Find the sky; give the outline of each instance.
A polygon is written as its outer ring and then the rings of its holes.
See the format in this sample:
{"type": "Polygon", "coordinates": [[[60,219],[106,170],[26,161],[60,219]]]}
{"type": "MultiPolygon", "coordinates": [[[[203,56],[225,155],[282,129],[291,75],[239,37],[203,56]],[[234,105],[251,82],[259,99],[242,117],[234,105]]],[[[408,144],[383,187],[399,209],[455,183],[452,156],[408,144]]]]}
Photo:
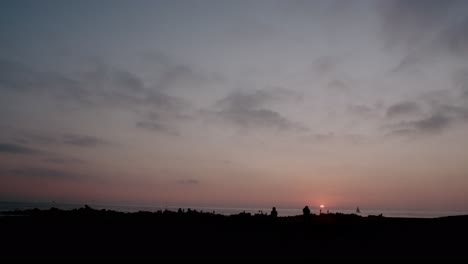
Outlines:
{"type": "Polygon", "coordinates": [[[468,210],[468,2],[454,0],[290,1],[262,0],[90,1],[19,1],[2,1],[0,11],[0,201],[44,201],[172,206],[277,207],[299,208],[323,204],[328,208],[366,208],[394,210],[468,210]]]}

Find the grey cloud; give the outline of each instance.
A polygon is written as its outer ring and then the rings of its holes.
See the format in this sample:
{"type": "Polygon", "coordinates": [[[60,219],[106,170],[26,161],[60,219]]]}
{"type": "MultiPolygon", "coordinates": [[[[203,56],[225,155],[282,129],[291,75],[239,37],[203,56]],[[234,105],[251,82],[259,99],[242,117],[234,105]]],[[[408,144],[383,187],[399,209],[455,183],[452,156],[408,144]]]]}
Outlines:
{"type": "Polygon", "coordinates": [[[103,91],[110,90],[127,90],[135,92],[141,92],[144,88],[144,84],[140,78],[134,74],[130,72],[120,69],[109,66],[99,62],[95,69],[83,75],[83,81],[85,85],[93,86],[93,88],[103,91]]]}
{"type": "Polygon", "coordinates": [[[341,60],[340,58],[333,56],[323,56],[316,58],[313,62],[313,68],[317,73],[321,74],[325,74],[334,72],[336,69],[338,64],[341,60]]]}
{"type": "Polygon", "coordinates": [[[316,133],[310,134],[305,137],[304,137],[300,140],[308,141],[312,141],[313,143],[322,144],[327,144],[335,142],[344,142],[354,144],[363,144],[369,142],[369,139],[365,135],[349,133],[339,133],[330,132],[326,133],[316,133]]]}
{"type": "Polygon", "coordinates": [[[270,103],[275,102],[294,101],[296,102],[301,100],[302,95],[293,91],[285,89],[281,87],[270,87],[260,90],[256,90],[252,92],[236,91],[226,96],[225,98],[218,100],[217,105],[223,108],[245,108],[250,109],[254,108],[270,103]]]}
{"type": "Polygon", "coordinates": [[[20,135],[16,136],[16,137],[15,141],[18,142],[26,144],[42,144],[44,145],[57,144],[59,143],[57,139],[57,138],[39,133],[35,132],[34,133],[30,132],[26,132],[28,133],[20,133],[20,135]]]}
{"type": "Polygon", "coordinates": [[[310,135],[310,137],[309,138],[315,141],[321,142],[328,141],[332,139],[336,138],[336,135],[332,132],[328,132],[330,133],[318,133],[310,135]]]}
{"type": "Polygon", "coordinates": [[[9,143],[0,143],[0,153],[15,154],[36,154],[41,152],[41,151],[27,147],[25,147],[21,145],[9,143]]]}
{"type": "Polygon", "coordinates": [[[468,121],[468,108],[467,106],[449,105],[441,105],[437,108],[439,108],[439,111],[441,111],[450,118],[454,119],[455,120],[468,121]]]}
{"type": "Polygon", "coordinates": [[[158,122],[156,121],[141,121],[136,123],[136,126],[139,128],[161,133],[170,135],[174,136],[178,136],[181,135],[177,132],[171,129],[166,125],[158,122]]]}
{"type": "Polygon", "coordinates": [[[84,135],[70,134],[66,134],[62,136],[61,141],[63,144],[76,146],[81,147],[93,147],[109,145],[110,143],[107,141],[96,137],[84,135]]]}
{"type": "Polygon", "coordinates": [[[461,97],[464,98],[468,98],[468,71],[467,69],[456,72],[453,76],[453,82],[456,89],[458,89],[461,94],[461,97]]]}
{"type": "Polygon", "coordinates": [[[84,98],[87,93],[79,81],[55,72],[48,72],[40,71],[20,63],[2,59],[0,59],[0,89],[12,92],[18,92],[23,93],[28,92],[35,95],[48,94],[58,98],[79,101],[84,100],[84,98]]]}
{"type": "Polygon", "coordinates": [[[352,104],[348,106],[348,110],[351,112],[362,115],[364,115],[368,114],[372,112],[372,109],[369,107],[365,105],[356,104],[352,104]]]}
{"type": "Polygon", "coordinates": [[[418,45],[423,41],[431,37],[430,34],[438,30],[449,22],[451,17],[451,11],[457,8],[461,5],[465,5],[464,1],[459,1],[417,0],[408,1],[404,0],[385,0],[380,2],[379,8],[383,16],[383,29],[386,36],[387,44],[392,45],[398,44],[413,45],[418,45]]]}
{"type": "Polygon", "coordinates": [[[419,131],[430,132],[439,132],[450,125],[451,121],[448,117],[441,115],[433,115],[427,118],[407,123],[408,126],[413,128],[419,131]]]}
{"type": "Polygon", "coordinates": [[[184,185],[196,185],[200,183],[200,181],[195,179],[186,179],[182,180],[179,180],[178,183],[184,185]]]}
{"type": "MultiPolygon", "coordinates": [[[[441,46],[445,48],[455,56],[460,55],[464,56],[468,55],[468,13],[464,20],[458,23],[456,23],[442,32],[439,37],[438,41],[441,46]]],[[[467,10],[468,12],[468,7],[467,10]]]]}
{"type": "Polygon", "coordinates": [[[240,126],[245,128],[258,127],[267,127],[281,129],[289,129],[294,127],[293,123],[288,120],[276,112],[268,109],[238,109],[230,108],[232,109],[223,110],[219,112],[220,116],[240,126]]]}
{"type": "Polygon", "coordinates": [[[334,90],[341,92],[346,91],[346,93],[349,89],[349,86],[342,80],[338,79],[334,79],[329,82],[328,81],[327,87],[334,90]]]}
{"type": "MultiPolygon", "coordinates": [[[[9,62],[0,60],[0,68],[10,69],[5,72],[0,72],[0,88],[6,87],[13,92],[28,92],[33,94],[38,92],[52,96],[60,104],[72,104],[83,107],[114,107],[145,114],[148,111],[155,112],[164,118],[164,129],[152,120],[137,123],[137,127],[159,131],[174,135],[178,134],[166,128],[167,124],[177,121],[190,107],[190,103],[183,99],[166,93],[167,88],[179,80],[184,81],[195,80],[199,74],[194,72],[191,68],[182,65],[172,66],[162,65],[163,69],[159,70],[163,73],[154,86],[146,87],[142,80],[135,74],[99,63],[93,71],[77,76],[73,79],[57,74],[40,72],[17,63],[9,62]]],[[[100,145],[108,145],[108,141],[84,135],[75,135],[64,135],[60,138],[41,135],[29,135],[21,140],[43,144],[63,144],[84,147],[94,147],[100,145]]]]}
{"type": "Polygon", "coordinates": [[[54,136],[45,134],[38,132],[27,132],[17,137],[16,141],[22,142],[30,144],[53,145],[67,145],[81,147],[93,147],[111,145],[112,143],[106,140],[92,136],[79,134],[66,134],[54,136]]]}
{"type": "Polygon", "coordinates": [[[144,55],[144,59],[150,63],[150,67],[155,68],[154,74],[155,76],[155,83],[150,86],[160,91],[165,91],[171,89],[188,88],[193,89],[194,87],[201,88],[207,83],[219,83],[225,79],[218,73],[200,71],[197,67],[175,61],[165,54],[160,52],[146,52],[144,55]]]}
{"type": "Polygon", "coordinates": [[[0,59],[0,87],[1,89],[21,91],[26,89],[30,89],[34,84],[40,83],[40,79],[37,75],[35,71],[28,67],[20,63],[2,59],[0,59]]]}
{"type": "Polygon", "coordinates": [[[457,123],[464,122],[468,122],[468,109],[463,107],[457,106],[445,105],[441,105],[434,108],[432,114],[424,118],[410,121],[403,121],[395,125],[390,133],[390,134],[395,135],[410,135],[431,134],[443,132],[446,129],[457,123]]]}
{"type": "Polygon", "coordinates": [[[44,162],[56,164],[79,164],[84,163],[84,161],[80,159],[73,158],[57,157],[51,157],[43,159],[44,162]]]}
{"type": "Polygon", "coordinates": [[[404,48],[406,53],[394,71],[400,71],[412,66],[416,65],[439,54],[451,54],[458,57],[468,55],[468,2],[461,0],[444,1],[432,0],[415,0],[411,1],[399,0],[390,0],[388,1],[381,1],[380,9],[383,15],[383,31],[387,47],[393,47],[398,46],[404,48]]]}
{"type": "Polygon", "coordinates": [[[243,109],[249,109],[254,108],[267,102],[272,99],[272,95],[266,92],[267,91],[258,90],[256,92],[250,93],[235,92],[218,101],[217,104],[222,107],[226,108],[243,109]]]}
{"type": "Polygon", "coordinates": [[[30,168],[14,169],[2,171],[2,175],[3,174],[16,177],[35,178],[43,179],[60,180],[60,179],[75,180],[82,178],[83,177],[77,174],[65,171],[47,168],[32,167],[30,168]]]}
{"type": "Polygon", "coordinates": [[[193,69],[186,65],[176,65],[170,67],[163,72],[160,77],[159,81],[156,86],[158,89],[162,90],[167,89],[181,82],[199,81],[199,76],[194,73],[193,69]]]}
{"type": "Polygon", "coordinates": [[[304,126],[290,121],[279,113],[266,107],[268,103],[280,101],[287,98],[292,95],[282,89],[274,89],[270,91],[266,90],[259,90],[252,92],[235,92],[218,101],[216,105],[222,109],[215,112],[216,115],[238,126],[245,128],[261,127],[272,128],[282,130],[294,129],[299,130],[307,130],[304,126]]]}
{"type": "Polygon", "coordinates": [[[157,112],[151,112],[147,114],[145,119],[136,123],[136,127],[150,131],[173,136],[180,136],[179,132],[174,128],[171,121],[178,120],[186,120],[191,118],[183,115],[178,115],[178,114],[170,116],[170,118],[157,112]]]}
{"type": "Polygon", "coordinates": [[[401,102],[393,105],[388,108],[387,111],[386,116],[389,118],[404,116],[415,114],[417,114],[421,112],[421,110],[420,106],[416,102],[406,101],[405,102],[401,102]]]}
{"type": "MultiPolygon", "coordinates": [[[[95,71],[91,72],[86,75],[85,86],[89,88],[88,101],[95,105],[117,107],[133,110],[144,108],[149,108],[155,111],[178,112],[189,106],[187,102],[181,98],[175,97],[163,92],[159,84],[147,87],[139,77],[130,72],[104,65],[100,65],[95,71]]],[[[162,80],[157,80],[157,83],[166,82],[162,80]]]]}
{"type": "Polygon", "coordinates": [[[0,143],[0,154],[3,153],[7,154],[34,155],[41,158],[44,162],[57,164],[84,163],[84,161],[79,159],[74,158],[64,157],[59,154],[47,151],[41,150],[12,143],[0,143]]]}
{"type": "Polygon", "coordinates": [[[147,96],[142,102],[152,107],[156,110],[177,113],[189,107],[189,103],[186,101],[180,98],[168,95],[159,91],[152,91],[147,93],[147,96]]]}
{"type": "MultiPolygon", "coordinates": [[[[419,97],[420,103],[413,101],[404,101],[391,106],[387,110],[387,119],[392,121],[394,117],[404,117],[404,121],[400,121],[387,127],[390,131],[390,135],[406,135],[417,136],[423,134],[430,134],[439,133],[451,127],[468,122],[468,101],[462,95],[462,91],[442,90],[434,91],[426,93],[419,97]],[[420,105],[424,102],[424,110],[420,105]]],[[[455,77],[455,83],[459,85],[463,83],[464,76],[460,75],[455,77]]]]}
{"type": "MultiPolygon", "coordinates": [[[[61,104],[73,104],[85,107],[93,106],[98,107],[119,107],[131,110],[139,109],[143,107],[165,111],[180,111],[189,104],[185,100],[167,94],[162,87],[167,87],[178,79],[189,80],[186,76],[190,71],[188,67],[178,66],[174,69],[169,70],[170,73],[163,73],[161,77],[156,80],[156,84],[146,86],[138,76],[130,72],[101,64],[97,65],[95,70],[82,74],[64,74],[53,72],[43,72],[24,65],[23,64],[0,59],[0,88],[15,93],[43,94],[51,97],[61,104]]],[[[190,74],[196,76],[202,74],[196,73],[190,74]]],[[[168,72],[164,68],[162,72],[168,72]]]]}

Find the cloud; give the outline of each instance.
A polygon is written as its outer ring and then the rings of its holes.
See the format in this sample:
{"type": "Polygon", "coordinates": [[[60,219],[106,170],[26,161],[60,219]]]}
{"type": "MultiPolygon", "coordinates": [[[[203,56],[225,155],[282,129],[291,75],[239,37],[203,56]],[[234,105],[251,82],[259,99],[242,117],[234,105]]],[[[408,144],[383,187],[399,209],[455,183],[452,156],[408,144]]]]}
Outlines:
{"type": "Polygon", "coordinates": [[[21,145],[9,143],[0,143],[0,153],[15,154],[37,154],[41,152],[41,151],[27,147],[25,147],[21,145]]]}
{"type": "Polygon", "coordinates": [[[278,112],[271,109],[267,108],[267,104],[274,102],[281,102],[284,100],[290,100],[298,97],[293,97],[294,93],[283,89],[273,89],[271,90],[258,90],[251,92],[234,92],[217,101],[216,106],[221,109],[213,113],[223,120],[224,120],[243,128],[251,128],[260,127],[277,129],[282,130],[296,129],[297,130],[306,130],[306,127],[298,123],[292,122],[278,112]]]}
{"type": "Polygon", "coordinates": [[[59,135],[54,136],[36,132],[27,132],[17,137],[16,141],[31,144],[54,145],[65,145],[81,147],[94,147],[111,145],[112,143],[106,140],[97,137],[86,135],[80,134],[76,134],[72,133],[59,135]]]}
{"type": "Polygon", "coordinates": [[[2,174],[17,177],[33,178],[46,179],[54,180],[67,179],[77,180],[83,178],[80,175],[60,170],[53,169],[47,168],[32,167],[30,168],[26,168],[6,170],[2,172],[2,174]]]}
{"type": "Polygon", "coordinates": [[[250,91],[235,91],[228,95],[224,98],[217,101],[216,105],[225,108],[246,108],[250,109],[270,103],[279,103],[288,101],[292,101],[296,102],[301,100],[302,95],[296,92],[279,87],[269,87],[260,90],[250,91]]]}
{"type": "Polygon", "coordinates": [[[87,93],[80,81],[56,72],[50,72],[40,71],[21,63],[2,59],[0,59],[0,89],[11,92],[22,93],[29,93],[35,95],[41,95],[45,94],[60,99],[70,100],[83,102],[87,93]]]}
{"type": "Polygon", "coordinates": [[[140,102],[151,107],[157,111],[163,111],[171,113],[178,113],[185,109],[189,107],[189,103],[181,98],[171,96],[159,91],[149,91],[144,100],[140,102]]]}
{"type": "Polygon", "coordinates": [[[439,132],[450,125],[451,121],[449,118],[443,115],[433,115],[429,117],[424,119],[413,121],[408,122],[406,125],[411,128],[418,131],[424,132],[428,132],[432,133],[435,132],[439,132]]]}
{"type": "Polygon", "coordinates": [[[336,138],[336,137],[335,133],[331,132],[327,133],[318,133],[312,134],[307,137],[307,139],[310,139],[317,142],[327,142],[336,138]]]}
{"type": "Polygon", "coordinates": [[[404,101],[393,105],[388,108],[387,111],[386,116],[389,118],[399,117],[402,116],[404,117],[410,115],[417,114],[421,112],[421,109],[419,105],[415,102],[408,101],[404,101]]]}
{"type": "Polygon", "coordinates": [[[468,98],[468,70],[466,69],[462,70],[461,70],[453,74],[453,80],[455,88],[458,89],[461,94],[462,99],[464,99],[468,98]]]}
{"type": "Polygon", "coordinates": [[[338,79],[334,79],[332,80],[331,80],[327,83],[327,87],[333,90],[340,92],[349,92],[349,85],[344,82],[343,80],[338,79]]]}
{"type": "Polygon", "coordinates": [[[193,179],[182,179],[184,180],[180,180],[179,179],[178,184],[185,185],[197,185],[201,182],[199,180],[193,179]]]}
{"type": "Polygon", "coordinates": [[[267,109],[251,109],[233,108],[223,110],[218,113],[221,117],[234,123],[235,124],[245,128],[260,127],[276,128],[281,130],[293,128],[294,124],[282,116],[277,112],[267,109]]]}
{"type": "Polygon", "coordinates": [[[351,112],[362,115],[366,115],[372,112],[372,109],[369,107],[365,105],[357,104],[352,104],[348,106],[348,110],[351,112]]]}
{"type": "Polygon", "coordinates": [[[414,136],[419,135],[441,133],[446,129],[457,123],[464,123],[468,121],[468,108],[458,106],[446,105],[441,105],[434,108],[431,114],[423,118],[409,121],[403,121],[398,123],[392,127],[391,135],[410,135],[414,136]]]}
{"type": "Polygon", "coordinates": [[[203,88],[208,83],[219,83],[225,79],[218,73],[200,71],[197,67],[175,61],[168,56],[160,52],[146,52],[144,55],[144,59],[150,63],[151,67],[156,67],[155,71],[153,71],[154,78],[154,82],[151,87],[163,92],[168,90],[177,89],[183,89],[203,88]]]}
{"type": "Polygon", "coordinates": [[[70,134],[64,134],[66,135],[62,135],[61,140],[62,144],[69,145],[81,147],[93,147],[109,145],[110,143],[107,141],[96,137],[84,135],[70,134]]]}
{"type": "MultiPolygon", "coordinates": [[[[154,78],[148,78],[145,82],[136,74],[126,70],[110,66],[104,63],[98,62],[86,72],[78,72],[60,73],[41,71],[20,63],[0,59],[0,69],[6,69],[0,72],[0,88],[16,94],[34,96],[38,94],[45,96],[61,107],[84,108],[94,107],[99,108],[115,108],[130,111],[141,116],[141,121],[135,122],[137,128],[173,135],[179,135],[175,128],[174,123],[178,122],[192,110],[192,106],[190,102],[179,96],[169,94],[175,89],[200,87],[209,82],[220,81],[219,76],[205,74],[188,65],[173,62],[169,58],[160,56],[152,59],[152,65],[157,67],[153,73],[154,78]],[[148,113],[154,113],[159,116],[158,121],[147,117],[148,113]]],[[[28,135],[21,138],[21,142],[30,142],[40,144],[62,144],[83,147],[92,147],[110,145],[107,141],[90,136],[84,135],[67,134],[62,136],[28,135]]]]}
{"type": "Polygon", "coordinates": [[[84,161],[80,159],[73,158],[57,157],[49,157],[42,160],[48,163],[59,164],[79,164],[84,163],[84,161]]]}
{"type": "Polygon", "coordinates": [[[179,136],[181,135],[177,132],[171,129],[165,125],[156,121],[141,121],[136,123],[136,127],[152,131],[170,135],[175,136],[179,136]]]}
{"type": "Polygon", "coordinates": [[[181,83],[195,81],[195,82],[200,81],[200,77],[196,74],[194,72],[192,68],[186,65],[175,65],[167,68],[161,75],[159,81],[156,86],[159,90],[163,90],[168,89],[176,85],[181,83]]]}
{"type": "Polygon", "coordinates": [[[34,70],[20,63],[15,62],[8,60],[0,59],[0,89],[7,90],[18,91],[22,91],[31,88],[35,84],[41,83],[39,78],[34,70]]]}
{"type": "Polygon", "coordinates": [[[69,164],[84,163],[84,161],[79,159],[66,157],[63,157],[59,154],[47,151],[40,150],[16,144],[10,143],[0,143],[0,153],[10,154],[31,155],[38,155],[44,162],[58,164],[69,164]]]}
{"type": "Polygon", "coordinates": [[[319,74],[327,74],[335,72],[339,63],[343,60],[342,59],[335,56],[323,56],[316,58],[313,62],[313,69],[319,74]]]}
{"type": "Polygon", "coordinates": [[[383,31],[386,46],[393,48],[397,47],[402,48],[406,53],[394,71],[401,71],[435,57],[438,55],[453,55],[459,57],[468,55],[468,2],[461,0],[442,1],[434,0],[414,0],[410,1],[400,0],[384,0],[379,7],[383,18],[383,31]]]}
{"type": "Polygon", "coordinates": [[[162,115],[157,112],[151,112],[146,115],[144,120],[136,122],[136,127],[150,131],[168,135],[175,136],[180,136],[180,133],[176,130],[172,124],[176,120],[189,120],[190,117],[183,115],[176,114],[169,117],[166,115],[162,115]]]}
{"type": "Polygon", "coordinates": [[[449,27],[441,33],[438,40],[442,48],[446,49],[454,55],[456,56],[460,55],[464,56],[468,55],[468,14],[461,22],[459,22],[454,24],[453,26],[449,27]]]}
{"type": "Polygon", "coordinates": [[[164,91],[173,83],[180,79],[187,81],[187,77],[182,72],[190,71],[182,66],[177,66],[168,77],[167,69],[159,69],[163,74],[151,84],[146,85],[137,75],[131,72],[106,65],[99,62],[93,70],[83,73],[65,73],[40,71],[21,63],[0,59],[0,89],[15,93],[28,93],[32,95],[40,94],[48,96],[63,105],[70,104],[83,107],[118,107],[130,110],[140,109],[144,107],[155,110],[178,111],[187,106],[187,102],[180,98],[168,94],[164,91]]]}
{"type": "Polygon", "coordinates": [[[464,1],[460,1],[416,0],[409,1],[403,0],[385,0],[380,2],[379,8],[383,18],[383,29],[386,36],[387,44],[392,45],[400,44],[409,45],[415,45],[431,37],[431,33],[440,30],[450,22],[451,15],[451,11],[464,4],[464,1]]]}

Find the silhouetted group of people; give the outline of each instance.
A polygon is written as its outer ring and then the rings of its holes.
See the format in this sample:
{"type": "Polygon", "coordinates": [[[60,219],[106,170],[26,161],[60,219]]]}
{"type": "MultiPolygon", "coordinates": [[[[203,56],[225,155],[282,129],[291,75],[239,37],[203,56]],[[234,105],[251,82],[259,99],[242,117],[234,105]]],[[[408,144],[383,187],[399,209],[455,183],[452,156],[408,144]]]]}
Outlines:
{"type": "MultiPolygon", "coordinates": [[[[302,211],[303,211],[304,218],[307,220],[310,219],[311,211],[308,206],[305,206],[302,211]]],[[[278,211],[277,213],[276,207],[273,207],[271,212],[270,215],[271,217],[276,218],[278,215],[278,211]]]]}

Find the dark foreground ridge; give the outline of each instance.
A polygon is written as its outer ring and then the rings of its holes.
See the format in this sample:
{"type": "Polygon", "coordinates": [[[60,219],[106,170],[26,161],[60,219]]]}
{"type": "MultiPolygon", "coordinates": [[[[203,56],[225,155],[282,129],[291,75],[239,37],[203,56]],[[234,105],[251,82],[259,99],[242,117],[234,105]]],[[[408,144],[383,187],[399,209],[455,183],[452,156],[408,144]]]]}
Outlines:
{"type": "Polygon", "coordinates": [[[308,214],[291,217],[276,217],[275,213],[269,215],[244,213],[228,216],[191,210],[126,213],[106,210],[95,210],[86,206],[83,208],[67,211],[52,208],[48,210],[31,210],[4,212],[0,218],[0,254],[3,259],[100,259],[217,259],[222,260],[239,259],[280,259],[284,260],[305,259],[323,259],[327,260],[346,259],[398,259],[402,260],[415,259],[468,259],[467,243],[468,235],[468,216],[460,216],[429,219],[401,218],[390,218],[379,216],[362,217],[357,215],[333,214],[324,214],[320,215],[308,214]]]}

